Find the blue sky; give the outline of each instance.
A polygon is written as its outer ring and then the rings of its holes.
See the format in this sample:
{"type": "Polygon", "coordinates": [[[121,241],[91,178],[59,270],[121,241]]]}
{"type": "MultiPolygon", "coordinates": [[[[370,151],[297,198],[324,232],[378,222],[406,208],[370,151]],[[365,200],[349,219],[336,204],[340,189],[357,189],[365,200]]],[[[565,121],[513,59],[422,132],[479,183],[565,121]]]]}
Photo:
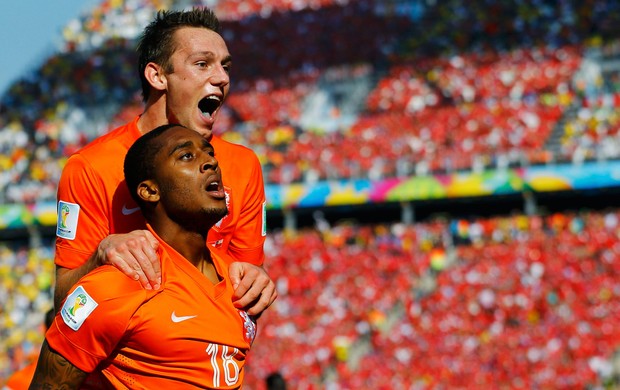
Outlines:
{"type": "Polygon", "coordinates": [[[61,39],[61,30],[69,21],[100,2],[102,0],[14,0],[4,5],[0,16],[0,35],[2,39],[0,46],[0,95],[4,93],[10,84],[27,71],[39,65],[46,56],[54,52],[61,39]]]}

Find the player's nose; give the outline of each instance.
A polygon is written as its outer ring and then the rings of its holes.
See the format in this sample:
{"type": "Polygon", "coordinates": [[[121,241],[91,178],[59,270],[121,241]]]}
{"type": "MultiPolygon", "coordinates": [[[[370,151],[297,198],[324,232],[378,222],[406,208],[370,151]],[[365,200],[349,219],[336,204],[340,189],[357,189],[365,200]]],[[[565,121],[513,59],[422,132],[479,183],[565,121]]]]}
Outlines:
{"type": "Polygon", "coordinates": [[[218,167],[218,162],[216,158],[210,155],[206,154],[205,153],[206,158],[202,161],[201,166],[201,172],[205,172],[209,170],[216,170],[218,167]]]}

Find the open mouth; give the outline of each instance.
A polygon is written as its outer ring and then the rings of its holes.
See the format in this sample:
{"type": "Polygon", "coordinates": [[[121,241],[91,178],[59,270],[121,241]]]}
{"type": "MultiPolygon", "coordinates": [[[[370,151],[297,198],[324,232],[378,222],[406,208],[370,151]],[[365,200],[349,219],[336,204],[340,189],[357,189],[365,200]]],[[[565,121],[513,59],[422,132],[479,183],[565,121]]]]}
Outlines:
{"type": "Polygon", "coordinates": [[[221,103],[221,99],[217,96],[211,95],[204,98],[200,101],[198,106],[203,115],[209,117],[213,116],[219,107],[221,103]]]}
{"type": "Polygon", "coordinates": [[[213,197],[219,199],[224,199],[225,197],[225,192],[222,185],[221,180],[222,179],[214,178],[208,182],[205,189],[207,193],[208,193],[213,197]]]}

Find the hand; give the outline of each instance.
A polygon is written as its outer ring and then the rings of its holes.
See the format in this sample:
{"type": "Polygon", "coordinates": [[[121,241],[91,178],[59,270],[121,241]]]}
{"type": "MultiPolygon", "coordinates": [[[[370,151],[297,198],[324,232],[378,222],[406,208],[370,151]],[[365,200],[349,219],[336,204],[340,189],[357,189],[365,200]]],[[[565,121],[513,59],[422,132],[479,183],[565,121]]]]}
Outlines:
{"type": "Polygon", "coordinates": [[[128,276],[135,280],[139,280],[143,287],[149,290],[153,289],[158,290],[161,285],[161,266],[159,257],[156,252],[159,243],[152,233],[147,230],[136,230],[125,234],[114,234],[110,235],[101,241],[97,249],[96,256],[98,264],[109,264],[114,266],[128,276]]]}
{"type": "Polygon", "coordinates": [[[229,275],[234,289],[233,298],[233,303],[235,307],[245,309],[249,315],[258,316],[274,302],[277,297],[277,293],[274,283],[263,268],[246,262],[232,262],[229,268],[229,275]]]}

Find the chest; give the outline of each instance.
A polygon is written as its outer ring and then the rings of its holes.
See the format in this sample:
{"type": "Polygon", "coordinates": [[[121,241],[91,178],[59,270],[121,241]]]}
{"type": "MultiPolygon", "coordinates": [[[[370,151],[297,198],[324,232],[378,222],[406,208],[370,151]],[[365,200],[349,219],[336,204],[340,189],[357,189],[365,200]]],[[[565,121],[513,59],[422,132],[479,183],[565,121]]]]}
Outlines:
{"type": "Polygon", "coordinates": [[[146,303],[135,313],[125,337],[108,371],[124,373],[123,377],[131,376],[138,382],[146,383],[156,377],[161,381],[182,382],[208,388],[222,388],[235,387],[242,381],[246,357],[256,332],[256,324],[248,319],[246,312],[241,312],[232,306],[230,294],[221,294],[216,297],[209,297],[183,285],[172,288],[167,282],[164,291],[146,303]]]}
{"type": "Polygon", "coordinates": [[[251,321],[245,312],[237,310],[232,304],[231,294],[224,290],[217,295],[204,293],[201,289],[188,283],[178,281],[173,283],[167,282],[165,290],[140,308],[133,318],[127,344],[128,348],[145,354],[156,360],[171,361],[187,360],[188,362],[197,361],[207,361],[215,357],[223,358],[222,353],[229,358],[243,359],[253,340],[256,330],[255,323],[251,321]]]}

